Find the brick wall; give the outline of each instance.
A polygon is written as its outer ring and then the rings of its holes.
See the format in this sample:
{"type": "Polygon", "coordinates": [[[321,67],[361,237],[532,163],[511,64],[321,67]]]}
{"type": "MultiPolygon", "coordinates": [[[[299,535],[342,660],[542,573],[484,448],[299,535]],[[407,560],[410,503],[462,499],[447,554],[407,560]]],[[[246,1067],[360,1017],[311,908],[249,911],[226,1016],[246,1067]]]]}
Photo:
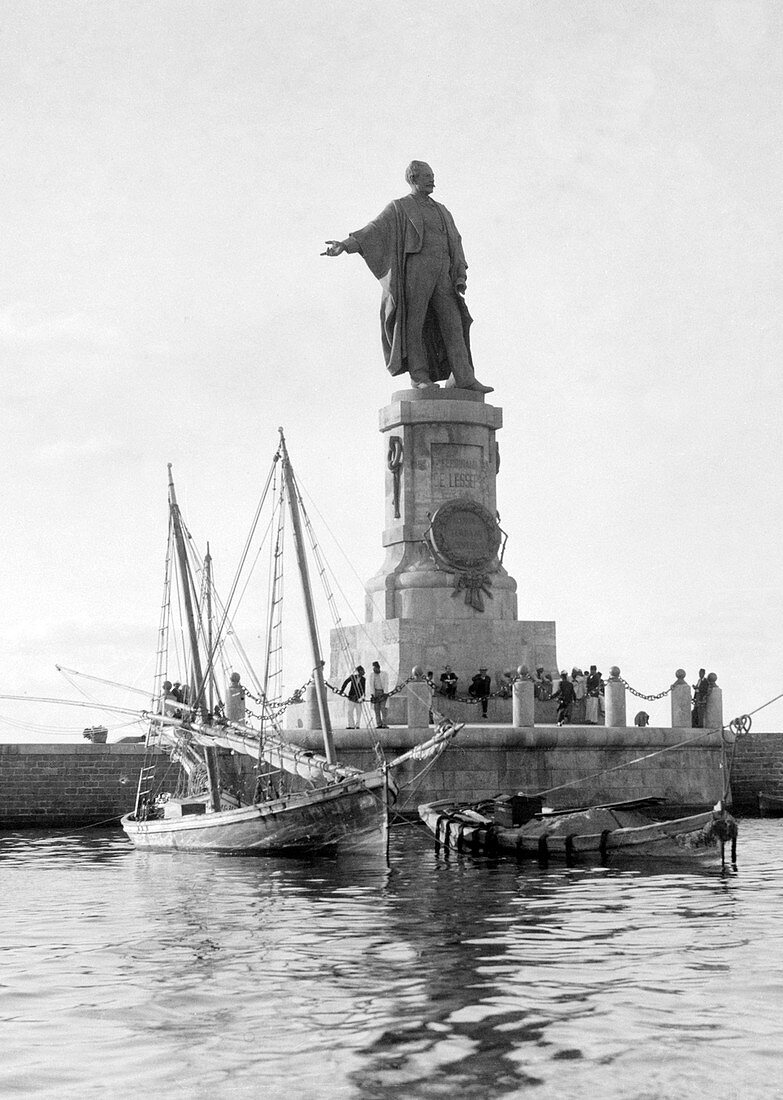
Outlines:
{"type": "MultiPolygon", "coordinates": [[[[496,726],[463,730],[442,757],[417,781],[423,764],[409,761],[396,776],[402,788],[398,807],[414,814],[417,803],[452,796],[468,801],[514,790],[543,791],[580,779],[587,780],[551,793],[545,800],[555,808],[649,796],[665,797],[673,811],[703,808],[720,798],[722,779],[720,746],[713,741],[675,748],[684,731],[663,728],[541,727],[525,730],[496,726]],[[626,767],[619,767],[648,754],[656,755],[626,767]]],[[[115,820],[133,808],[139,771],[145,759],[142,745],[80,745],[0,745],[0,828],[86,824],[115,820]]],[[[740,809],[755,809],[758,789],[783,794],[783,734],[750,734],[738,741],[732,777],[733,804],[740,809]]],[[[339,760],[369,769],[376,766],[367,731],[336,731],[335,740],[339,760]]],[[[388,760],[426,739],[429,731],[394,728],[377,732],[388,760]]],[[[178,768],[172,768],[166,754],[156,754],[156,781],[166,780],[164,789],[174,789],[178,768]]],[[[320,733],[298,729],[291,736],[304,747],[322,752],[320,733]]]]}
{"type": "MultiPolygon", "coordinates": [[[[114,821],[134,807],[140,768],[145,762],[143,745],[103,744],[0,744],[0,828],[12,828],[91,824],[114,821]]],[[[156,765],[156,778],[161,780],[168,774],[168,788],[176,779],[177,768],[172,768],[167,754],[156,753],[153,758],[156,765]]]]}
{"type": "Polygon", "coordinates": [[[740,810],[751,811],[758,810],[758,791],[783,796],[783,733],[758,733],[752,732],[741,735],[736,744],[732,775],[732,789],[735,807],[740,810]]]}

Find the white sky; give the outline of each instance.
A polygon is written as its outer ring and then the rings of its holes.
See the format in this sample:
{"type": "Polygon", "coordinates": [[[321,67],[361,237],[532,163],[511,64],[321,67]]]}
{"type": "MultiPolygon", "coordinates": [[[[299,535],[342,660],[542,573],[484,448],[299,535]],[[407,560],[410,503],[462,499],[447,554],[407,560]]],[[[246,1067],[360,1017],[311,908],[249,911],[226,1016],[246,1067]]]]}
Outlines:
{"type": "MultiPolygon", "coordinates": [[[[166,463],[173,461],[185,517],[202,544],[209,537],[220,578],[230,578],[282,423],[298,472],[365,579],[380,566],[384,455],[376,414],[397,386],[384,371],[378,332],[379,287],[359,257],[320,258],[323,241],[359,227],[405,189],[404,167],[415,156],[434,165],[438,197],[456,216],[470,266],[468,293],[476,370],[504,411],[498,500],[522,618],[556,619],[561,667],[618,664],[631,684],[648,693],[667,688],[680,664],[693,682],[700,664],[720,674],[727,719],[782,693],[780,555],[781,56],[783,8],[772,0],[554,0],[322,2],[5,0],[0,10],[2,122],[0,336],[3,545],[0,575],[0,691],[69,695],[54,662],[146,687],[152,683],[166,532],[166,463]]],[[[34,740],[101,720],[99,714],[0,704],[0,739],[34,740]]],[[[783,729],[783,702],[757,717],[756,728],[783,729]]],[[[289,686],[307,678],[307,668],[290,670],[289,686]]]]}

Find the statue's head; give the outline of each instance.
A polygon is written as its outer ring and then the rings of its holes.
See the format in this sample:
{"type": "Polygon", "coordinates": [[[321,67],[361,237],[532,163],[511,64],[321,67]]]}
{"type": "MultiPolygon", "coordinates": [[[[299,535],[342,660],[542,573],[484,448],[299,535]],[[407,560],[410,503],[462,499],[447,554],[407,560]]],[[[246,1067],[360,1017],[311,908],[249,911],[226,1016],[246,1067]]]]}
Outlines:
{"type": "Polygon", "coordinates": [[[425,162],[417,160],[413,160],[408,166],[405,173],[405,177],[412,190],[428,194],[434,189],[434,174],[432,168],[425,162]]]}

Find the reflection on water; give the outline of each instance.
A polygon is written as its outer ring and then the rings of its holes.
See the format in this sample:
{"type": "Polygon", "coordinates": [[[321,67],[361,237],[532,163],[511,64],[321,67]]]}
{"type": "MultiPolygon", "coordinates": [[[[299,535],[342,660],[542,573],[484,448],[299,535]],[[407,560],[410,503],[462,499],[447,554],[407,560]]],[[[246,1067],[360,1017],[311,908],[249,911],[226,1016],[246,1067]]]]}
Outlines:
{"type": "Polygon", "coordinates": [[[121,1097],[159,1092],[171,1097],[267,1096],[272,1097],[632,1097],[775,1096],[783,1028],[780,858],[783,821],[742,822],[737,875],[673,866],[574,868],[484,861],[436,852],[428,837],[411,825],[393,832],[391,871],[377,864],[135,852],[119,832],[0,834],[3,1063],[0,1067],[0,1096],[121,1097]]]}

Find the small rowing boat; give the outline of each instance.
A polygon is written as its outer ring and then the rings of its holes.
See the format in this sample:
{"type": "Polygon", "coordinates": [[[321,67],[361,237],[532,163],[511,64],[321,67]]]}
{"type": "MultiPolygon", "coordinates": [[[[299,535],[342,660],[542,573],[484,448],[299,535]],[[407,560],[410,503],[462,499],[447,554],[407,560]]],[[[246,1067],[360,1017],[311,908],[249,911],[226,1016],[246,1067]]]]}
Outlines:
{"type": "Polygon", "coordinates": [[[507,797],[469,805],[446,800],[420,805],[417,813],[434,835],[437,843],[447,849],[478,855],[534,856],[543,861],[555,856],[570,861],[583,857],[605,861],[615,854],[651,857],[702,857],[720,852],[722,865],[725,861],[725,844],[730,842],[732,866],[736,863],[737,824],[735,820],[721,805],[697,814],[668,820],[652,815],[661,812],[666,803],[661,799],[649,798],[561,811],[545,811],[535,799],[507,797]],[[510,807],[516,798],[520,805],[510,807]]]}

